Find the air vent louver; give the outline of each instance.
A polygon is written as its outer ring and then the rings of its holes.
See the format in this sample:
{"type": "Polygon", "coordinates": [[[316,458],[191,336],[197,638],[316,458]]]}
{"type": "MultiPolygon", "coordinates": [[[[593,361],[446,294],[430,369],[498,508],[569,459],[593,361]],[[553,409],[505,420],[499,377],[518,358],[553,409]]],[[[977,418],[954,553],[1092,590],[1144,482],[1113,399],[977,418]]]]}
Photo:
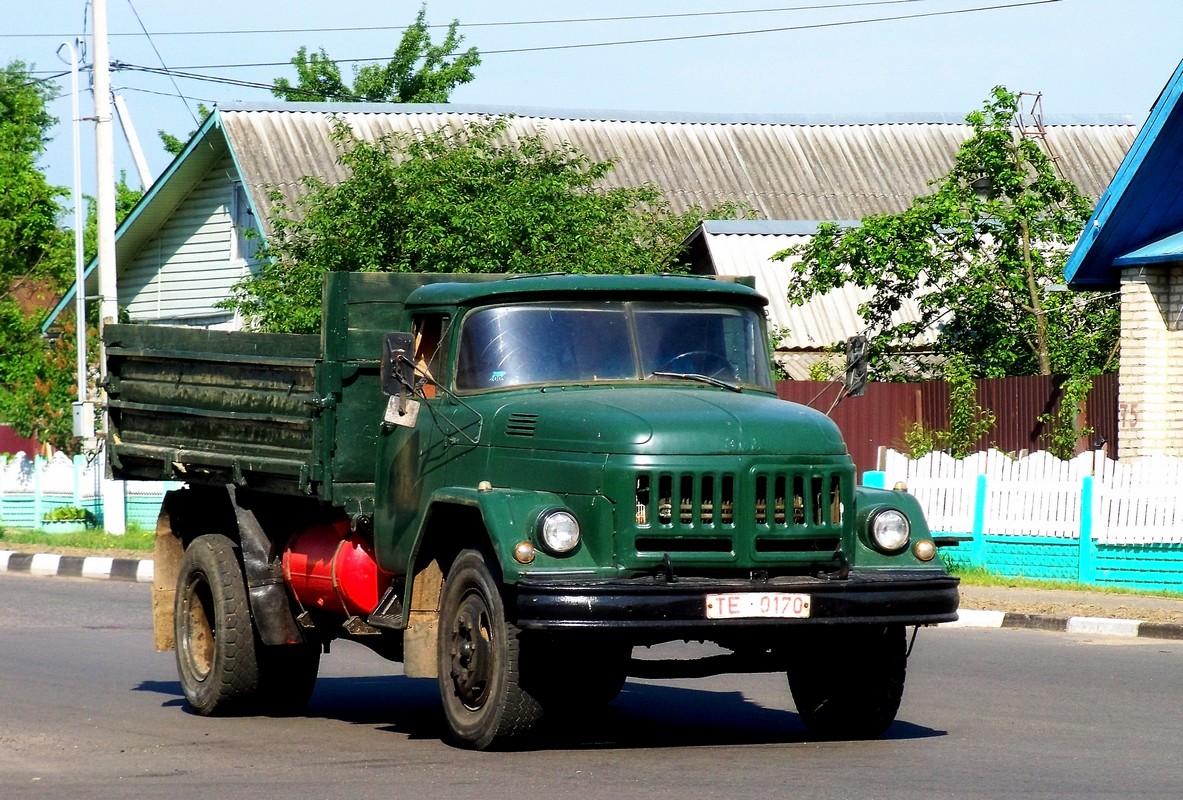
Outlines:
{"type": "Polygon", "coordinates": [[[539,415],[535,414],[521,413],[513,413],[509,415],[506,427],[506,435],[516,437],[533,437],[537,427],[539,415]]]}

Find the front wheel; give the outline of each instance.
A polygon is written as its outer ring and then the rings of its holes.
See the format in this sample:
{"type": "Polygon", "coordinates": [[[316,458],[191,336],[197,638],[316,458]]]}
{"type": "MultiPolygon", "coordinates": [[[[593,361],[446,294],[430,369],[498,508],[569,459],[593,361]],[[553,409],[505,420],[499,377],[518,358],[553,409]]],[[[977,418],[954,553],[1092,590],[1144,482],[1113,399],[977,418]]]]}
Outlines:
{"type": "Polygon", "coordinates": [[[202,715],[223,714],[243,710],[253,699],[260,684],[254,633],[246,587],[233,543],[223,535],[204,535],[194,539],[186,550],[179,570],[175,610],[175,642],[179,677],[186,698],[193,710],[202,715]]]}
{"type": "Polygon", "coordinates": [[[788,679],[792,696],[802,720],[812,734],[823,739],[869,739],[881,736],[895,719],[902,697],[905,680],[907,655],[905,629],[899,625],[847,627],[805,631],[789,653],[788,679]]]}
{"type": "Polygon", "coordinates": [[[449,570],[443,592],[439,625],[438,652],[438,681],[447,724],[452,739],[461,746],[479,750],[508,747],[528,737],[542,717],[542,706],[521,684],[521,646],[519,629],[507,620],[498,582],[484,556],[476,550],[467,550],[460,553],[449,570]]]}

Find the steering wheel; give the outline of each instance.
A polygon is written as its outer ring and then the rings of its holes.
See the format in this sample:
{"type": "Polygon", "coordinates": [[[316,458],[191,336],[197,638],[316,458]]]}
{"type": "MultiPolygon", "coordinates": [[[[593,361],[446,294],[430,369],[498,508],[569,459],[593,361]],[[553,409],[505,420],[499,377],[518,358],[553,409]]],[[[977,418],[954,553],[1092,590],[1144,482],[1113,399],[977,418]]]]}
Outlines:
{"type": "Polygon", "coordinates": [[[659,372],[677,372],[701,374],[714,378],[719,378],[724,376],[736,378],[735,368],[728,359],[716,352],[704,350],[691,350],[679,354],[665,360],[657,370],[659,372]],[[679,362],[684,362],[683,366],[679,368],[679,362]]]}

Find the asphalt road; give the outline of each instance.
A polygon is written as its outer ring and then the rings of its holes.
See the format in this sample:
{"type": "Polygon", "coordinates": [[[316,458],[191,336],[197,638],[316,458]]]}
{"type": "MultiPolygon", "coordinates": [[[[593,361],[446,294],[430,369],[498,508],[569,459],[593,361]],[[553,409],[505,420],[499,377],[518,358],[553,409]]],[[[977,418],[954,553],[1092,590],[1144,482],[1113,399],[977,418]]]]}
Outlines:
{"type": "Polygon", "coordinates": [[[147,585],[0,574],[0,798],[351,798],[514,798],[743,798],[1169,798],[1177,800],[1183,775],[1176,756],[1183,737],[1183,642],[1005,630],[921,630],[900,715],[884,740],[869,742],[811,743],[791,706],[783,675],[743,675],[683,681],[632,681],[604,716],[553,731],[542,750],[524,753],[470,753],[442,744],[434,683],[398,676],[396,667],[359,647],[341,643],[326,659],[307,718],[205,719],[186,712],[170,655],[151,651],[147,585]]]}

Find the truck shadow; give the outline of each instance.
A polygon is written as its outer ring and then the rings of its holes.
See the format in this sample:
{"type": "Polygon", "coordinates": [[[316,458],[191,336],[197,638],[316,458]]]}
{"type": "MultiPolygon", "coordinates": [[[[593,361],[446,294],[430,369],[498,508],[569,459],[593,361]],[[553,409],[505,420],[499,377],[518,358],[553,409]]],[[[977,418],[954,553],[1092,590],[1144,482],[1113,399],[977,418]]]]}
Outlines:
{"type": "MultiPolygon", "coordinates": [[[[761,706],[737,691],[714,691],[630,680],[616,701],[602,710],[547,722],[531,749],[561,750],[566,749],[658,748],[747,744],[791,744],[812,741],[798,715],[793,710],[786,686],[783,709],[761,706]]],[[[334,720],[371,727],[415,739],[438,739],[445,735],[436,681],[395,676],[321,677],[304,716],[334,720]]],[[[898,719],[882,739],[902,741],[945,736],[946,732],[898,719]]],[[[161,705],[186,709],[178,681],[145,681],[136,690],[173,696],[161,705]]]]}

